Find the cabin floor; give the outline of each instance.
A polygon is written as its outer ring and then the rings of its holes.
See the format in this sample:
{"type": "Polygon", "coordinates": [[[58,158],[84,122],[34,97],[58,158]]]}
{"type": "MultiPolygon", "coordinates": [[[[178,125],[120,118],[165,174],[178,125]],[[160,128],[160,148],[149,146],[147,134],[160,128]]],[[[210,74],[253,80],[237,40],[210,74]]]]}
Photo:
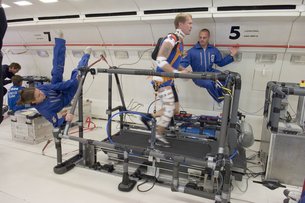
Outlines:
{"type": "MultiPolygon", "coordinates": [[[[1,125],[0,138],[0,157],[1,161],[0,174],[0,203],[58,203],[65,202],[82,203],[86,202],[95,203],[105,202],[118,203],[152,203],[159,202],[166,203],[179,202],[197,203],[201,202],[209,203],[214,201],[186,194],[171,192],[170,188],[158,185],[155,185],[149,192],[139,192],[135,187],[130,193],[120,192],[117,188],[122,179],[118,176],[86,169],[81,167],[76,167],[67,173],[59,176],[52,171],[56,163],[56,153],[53,140],[46,148],[43,155],[42,150],[46,143],[46,141],[39,144],[33,145],[12,141],[10,119],[6,118],[1,125]]],[[[273,190],[267,188],[260,184],[251,182],[255,180],[261,181],[261,175],[255,178],[244,176],[243,181],[239,182],[233,181],[233,190],[231,196],[231,203],[251,202],[260,203],[282,203],[284,198],[283,191],[286,188],[280,188],[273,190]]],[[[106,137],[105,128],[105,121],[97,120],[93,120],[97,127],[94,130],[86,131],[85,138],[102,140],[106,137]]],[[[78,143],[68,140],[63,140],[63,159],[67,159],[76,153],[78,147],[78,143]]],[[[257,160],[254,160],[247,164],[249,169],[257,172],[262,171],[262,166],[256,164],[257,160]]],[[[149,189],[153,183],[148,183],[142,186],[142,190],[149,189]]],[[[287,188],[300,191],[301,187],[287,186],[287,188]]],[[[251,150],[247,150],[247,157],[256,152],[251,150]]],[[[113,123],[113,129],[117,129],[117,124],[113,123]]]]}

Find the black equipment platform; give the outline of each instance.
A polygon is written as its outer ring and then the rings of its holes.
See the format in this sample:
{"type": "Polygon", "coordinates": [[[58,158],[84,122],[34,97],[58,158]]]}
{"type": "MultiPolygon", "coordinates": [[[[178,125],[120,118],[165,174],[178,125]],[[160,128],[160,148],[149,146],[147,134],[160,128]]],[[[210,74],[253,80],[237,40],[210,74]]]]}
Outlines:
{"type": "MultiPolygon", "coordinates": [[[[218,142],[214,140],[210,140],[206,141],[194,139],[186,138],[182,138],[180,137],[176,138],[167,137],[167,140],[170,142],[171,146],[170,148],[154,146],[156,150],[158,150],[170,153],[177,155],[199,159],[205,159],[206,155],[209,154],[213,155],[217,154],[218,148],[218,142]]],[[[112,142],[122,144],[134,149],[138,148],[145,149],[150,147],[149,138],[150,140],[150,133],[142,131],[128,130],[121,130],[121,131],[112,136],[112,142]]],[[[233,167],[232,169],[233,175],[238,175],[237,179],[241,178],[241,176],[245,173],[246,169],[246,164],[245,149],[241,148],[238,153],[233,159],[233,167]]],[[[107,138],[105,141],[108,142],[107,138]]]]}

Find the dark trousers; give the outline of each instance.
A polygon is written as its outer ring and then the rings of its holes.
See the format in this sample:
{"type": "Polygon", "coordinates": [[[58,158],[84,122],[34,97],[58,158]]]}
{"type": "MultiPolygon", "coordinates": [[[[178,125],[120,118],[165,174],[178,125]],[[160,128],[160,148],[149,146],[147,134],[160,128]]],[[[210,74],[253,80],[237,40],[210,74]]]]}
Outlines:
{"type": "Polygon", "coordinates": [[[3,92],[3,97],[6,95],[7,91],[8,90],[4,87],[2,88],[3,92]]]}
{"type": "MultiPolygon", "coordinates": [[[[3,101],[3,97],[7,91],[5,88],[3,88],[3,84],[2,67],[2,60],[3,58],[1,50],[2,49],[3,41],[4,36],[7,28],[7,22],[5,13],[3,8],[1,6],[0,11],[0,98],[0,112],[2,112],[3,101]],[[5,93],[4,94],[4,89],[5,89],[5,93]]],[[[0,123],[2,123],[3,119],[2,113],[0,116],[0,123]]]]}

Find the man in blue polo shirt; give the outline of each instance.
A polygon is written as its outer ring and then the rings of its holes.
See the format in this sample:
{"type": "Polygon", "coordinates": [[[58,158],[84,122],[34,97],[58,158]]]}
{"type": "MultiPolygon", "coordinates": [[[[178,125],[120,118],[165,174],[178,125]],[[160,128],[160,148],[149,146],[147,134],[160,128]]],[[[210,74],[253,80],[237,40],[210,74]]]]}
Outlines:
{"type": "Polygon", "coordinates": [[[23,105],[17,105],[17,102],[20,98],[19,91],[25,88],[25,87],[22,86],[23,79],[20,75],[16,75],[12,77],[12,81],[13,85],[10,89],[8,93],[8,104],[9,110],[13,111],[13,112],[27,108],[23,105]]]}

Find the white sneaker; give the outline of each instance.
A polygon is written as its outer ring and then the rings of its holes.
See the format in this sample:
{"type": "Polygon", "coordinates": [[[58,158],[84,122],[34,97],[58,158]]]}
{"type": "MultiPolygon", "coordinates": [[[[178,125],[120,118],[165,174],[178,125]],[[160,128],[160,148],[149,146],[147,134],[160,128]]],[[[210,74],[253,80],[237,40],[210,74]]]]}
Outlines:
{"type": "Polygon", "coordinates": [[[286,197],[290,199],[289,203],[294,201],[297,202],[300,200],[301,196],[302,193],[298,191],[291,191],[287,189],[286,188],[283,192],[286,197]]]}
{"type": "Polygon", "coordinates": [[[156,140],[155,144],[158,146],[165,147],[170,147],[170,144],[165,137],[160,135],[156,135],[156,140]]]}
{"type": "Polygon", "coordinates": [[[4,115],[9,109],[7,105],[3,105],[2,110],[2,115],[4,115]]]}
{"type": "Polygon", "coordinates": [[[84,51],[85,54],[89,54],[89,56],[92,52],[92,48],[88,46],[87,48],[86,46],[86,49],[84,51]]]}
{"type": "Polygon", "coordinates": [[[59,38],[63,39],[64,35],[62,31],[63,30],[56,30],[55,33],[57,38],[59,38]]]}

